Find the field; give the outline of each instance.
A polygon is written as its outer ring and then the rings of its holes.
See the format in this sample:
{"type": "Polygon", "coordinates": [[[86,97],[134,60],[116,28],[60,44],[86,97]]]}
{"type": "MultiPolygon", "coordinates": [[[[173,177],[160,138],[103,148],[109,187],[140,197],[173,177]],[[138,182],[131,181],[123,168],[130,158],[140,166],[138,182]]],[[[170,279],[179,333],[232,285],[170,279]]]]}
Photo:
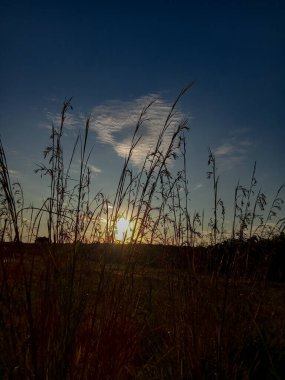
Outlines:
{"type": "MultiPolygon", "coordinates": [[[[193,252],[172,247],[138,246],[89,245],[77,246],[75,271],[71,259],[74,249],[73,245],[57,246],[25,244],[17,248],[13,245],[2,246],[1,295],[1,375],[3,379],[66,379],[197,379],[204,378],[235,379],[281,379],[285,372],[285,291],[284,282],[265,280],[266,274],[261,265],[248,275],[229,267],[224,273],[217,267],[207,273],[203,268],[193,269],[193,252]],[[11,255],[11,249],[16,253],[20,251],[20,255],[11,255]]],[[[200,259],[196,259],[194,265],[198,268],[200,259]]]]}

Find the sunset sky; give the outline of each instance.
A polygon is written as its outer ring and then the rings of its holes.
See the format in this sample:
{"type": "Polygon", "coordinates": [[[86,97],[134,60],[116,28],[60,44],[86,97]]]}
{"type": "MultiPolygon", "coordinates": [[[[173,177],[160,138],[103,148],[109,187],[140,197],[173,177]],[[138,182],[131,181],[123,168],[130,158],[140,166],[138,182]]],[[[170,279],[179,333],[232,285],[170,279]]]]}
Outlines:
{"type": "Polygon", "coordinates": [[[190,188],[191,208],[199,210],[212,208],[211,186],[206,176],[209,147],[215,153],[220,176],[221,196],[225,200],[227,211],[232,214],[234,188],[238,180],[245,185],[249,185],[253,165],[256,160],[258,185],[271,199],[285,178],[285,2],[276,0],[224,1],[159,0],[145,1],[28,1],[2,0],[0,6],[1,42],[0,76],[0,134],[6,153],[12,180],[19,180],[23,186],[27,203],[39,204],[47,190],[46,183],[34,170],[43,159],[42,152],[48,143],[52,121],[56,122],[64,99],[71,96],[74,109],[68,119],[65,137],[65,147],[67,154],[78,131],[87,116],[91,115],[92,119],[89,143],[95,147],[89,164],[93,173],[93,190],[100,190],[112,197],[119,177],[128,140],[142,107],[155,97],[157,101],[151,112],[152,121],[145,127],[145,136],[132,163],[134,168],[139,167],[141,160],[158,133],[168,108],[181,89],[192,81],[196,82],[179,104],[176,118],[188,117],[190,129],[187,137],[188,149],[188,172],[190,188]]]}

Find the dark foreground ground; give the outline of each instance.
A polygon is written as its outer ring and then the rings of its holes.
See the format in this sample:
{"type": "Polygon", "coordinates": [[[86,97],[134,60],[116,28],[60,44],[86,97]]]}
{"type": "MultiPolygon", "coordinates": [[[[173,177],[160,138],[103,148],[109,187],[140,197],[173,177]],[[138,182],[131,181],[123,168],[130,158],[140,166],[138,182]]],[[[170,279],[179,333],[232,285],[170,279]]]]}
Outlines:
{"type": "Polygon", "coordinates": [[[63,246],[44,244],[1,245],[0,272],[0,379],[262,379],[285,379],[285,309],[284,240],[280,239],[272,242],[229,243],[210,248],[185,248],[158,246],[68,245],[63,246]]]}

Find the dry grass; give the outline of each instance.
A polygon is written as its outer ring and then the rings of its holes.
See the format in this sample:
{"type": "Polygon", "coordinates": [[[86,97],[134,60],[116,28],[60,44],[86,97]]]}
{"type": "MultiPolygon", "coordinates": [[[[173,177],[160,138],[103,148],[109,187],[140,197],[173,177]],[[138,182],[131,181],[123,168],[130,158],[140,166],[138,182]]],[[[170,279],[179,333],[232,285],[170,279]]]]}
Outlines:
{"type": "Polygon", "coordinates": [[[36,170],[50,179],[50,194],[40,207],[25,207],[23,193],[20,184],[11,184],[4,148],[0,144],[0,200],[1,204],[0,283],[0,379],[229,379],[281,379],[285,372],[285,319],[283,255],[284,241],[284,220],[277,215],[283,203],[281,195],[284,186],[280,186],[266,216],[266,196],[256,191],[255,165],[249,189],[237,184],[234,199],[234,215],[230,240],[223,242],[227,235],[224,229],[225,207],[219,196],[219,184],[215,156],[209,151],[209,176],[213,181],[214,213],[208,224],[208,236],[204,234],[204,217],[197,212],[191,212],[186,167],[186,142],[187,120],[174,124],[175,111],[180,98],[190,89],[191,84],[179,93],[162,124],[157,143],[147,155],[141,169],[135,172],[132,167],[132,155],[142,136],[142,127],[152,103],[148,104],[139,115],[128,155],[125,160],[114,197],[111,201],[100,192],[91,198],[89,160],[93,148],[88,148],[89,120],[86,121],[83,138],[78,134],[71,157],[65,161],[63,141],[66,113],[71,110],[71,99],[64,102],[59,128],[53,127],[50,142],[44,152],[45,162],[36,170]],[[122,215],[127,216],[135,227],[129,240],[115,245],[116,223],[122,215]],[[75,185],[69,175],[77,153],[80,159],[79,176],[75,185]],[[44,227],[49,241],[32,244],[44,227]],[[175,172],[171,163],[174,159],[177,163],[175,172]]]}
{"type": "Polygon", "coordinates": [[[23,245],[22,250],[22,262],[13,261],[2,263],[2,270],[7,276],[1,283],[1,368],[6,378],[17,378],[128,379],[242,378],[260,378],[260,372],[268,378],[281,378],[284,369],[285,327],[285,291],[284,286],[257,279],[239,277],[235,274],[223,276],[217,272],[209,274],[193,273],[191,266],[180,267],[180,262],[173,261],[174,250],[170,247],[156,251],[154,262],[145,265],[148,247],[142,247],[136,253],[137,259],[130,253],[130,246],[121,251],[119,246],[99,246],[91,251],[88,245],[78,249],[78,259],[73,280],[72,306],[68,303],[70,288],[70,271],[72,246],[57,247],[56,252],[52,252],[50,247],[39,248],[33,245],[23,245]],[[32,302],[30,311],[28,307],[27,284],[32,302]]]}

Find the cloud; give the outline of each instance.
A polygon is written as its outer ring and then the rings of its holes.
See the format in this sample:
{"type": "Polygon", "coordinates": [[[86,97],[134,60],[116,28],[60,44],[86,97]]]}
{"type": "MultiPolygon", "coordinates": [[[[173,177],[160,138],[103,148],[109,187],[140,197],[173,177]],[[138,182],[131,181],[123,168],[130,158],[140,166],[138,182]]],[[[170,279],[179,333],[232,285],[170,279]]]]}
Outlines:
{"type": "MultiPolygon", "coordinates": [[[[61,124],[61,113],[57,113],[47,112],[46,115],[47,121],[40,123],[40,128],[45,128],[51,130],[53,124],[56,128],[59,128],[61,124]]],[[[67,129],[72,130],[77,128],[77,127],[82,125],[82,121],[81,118],[74,115],[69,112],[70,113],[66,113],[64,123],[64,129],[67,129]]]]}
{"type": "Polygon", "coordinates": [[[240,135],[244,135],[250,129],[243,129],[238,130],[238,134],[236,129],[231,133],[232,137],[230,139],[214,149],[213,152],[217,159],[219,159],[219,168],[223,171],[231,170],[235,166],[241,162],[247,157],[248,151],[252,146],[252,142],[248,139],[243,136],[242,140],[240,135]]]}
{"type": "Polygon", "coordinates": [[[89,164],[88,166],[90,169],[92,173],[98,174],[102,172],[102,171],[101,169],[96,167],[96,166],[89,164]]]}
{"type": "MultiPolygon", "coordinates": [[[[98,106],[94,107],[91,113],[90,124],[90,130],[96,133],[98,142],[104,144],[110,145],[119,157],[124,158],[128,155],[133,135],[142,110],[153,101],[143,118],[143,122],[138,135],[142,136],[132,155],[132,161],[136,166],[140,167],[144,161],[146,156],[154,147],[157,142],[158,137],[171,110],[172,104],[156,94],[150,94],[128,101],[113,100],[98,106]]],[[[180,122],[186,120],[186,115],[176,108],[169,122],[169,126],[165,134],[160,150],[165,152],[171,140],[172,134],[180,122]]],[[[85,127],[86,118],[81,114],[77,114],[67,113],[64,125],[66,130],[72,130],[85,127]]],[[[40,127],[51,129],[52,124],[59,129],[61,121],[61,113],[46,112],[47,122],[41,123],[40,127]]],[[[94,166],[93,173],[100,173],[99,169],[94,166]]]]}
{"type": "Polygon", "coordinates": [[[252,146],[252,143],[248,140],[242,140],[244,141],[240,141],[239,144],[242,146],[247,148],[248,147],[252,146]]]}
{"type": "MultiPolygon", "coordinates": [[[[145,114],[143,125],[141,131],[142,137],[133,154],[132,159],[135,165],[140,166],[144,160],[146,155],[154,146],[157,141],[160,132],[169,113],[171,105],[159,96],[154,94],[150,94],[131,101],[114,101],[98,106],[93,109],[90,127],[97,135],[98,141],[104,144],[111,145],[119,157],[125,158],[129,152],[132,136],[134,131],[142,109],[155,99],[155,101],[145,114]]],[[[165,150],[170,141],[173,132],[181,120],[186,118],[182,112],[176,110],[162,145],[162,150],[165,150]]]]}
{"type": "Polygon", "coordinates": [[[202,183],[198,183],[198,185],[197,183],[193,189],[194,191],[199,189],[203,187],[203,184],[202,183]]]}
{"type": "Polygon", "coordinates": [[[19,174],[19,172],[15,170],[10,169],[8,170],[10,175],[13,176],[18,176],[19,174]]]}
{"type": "Polygon", "coordinates": [[[219,157],[231,154],[232,153],[235,151],[235,147],[232,145],[228,143],[225,143],[214,150],[214,153],[216,157],[219,157]]]}

